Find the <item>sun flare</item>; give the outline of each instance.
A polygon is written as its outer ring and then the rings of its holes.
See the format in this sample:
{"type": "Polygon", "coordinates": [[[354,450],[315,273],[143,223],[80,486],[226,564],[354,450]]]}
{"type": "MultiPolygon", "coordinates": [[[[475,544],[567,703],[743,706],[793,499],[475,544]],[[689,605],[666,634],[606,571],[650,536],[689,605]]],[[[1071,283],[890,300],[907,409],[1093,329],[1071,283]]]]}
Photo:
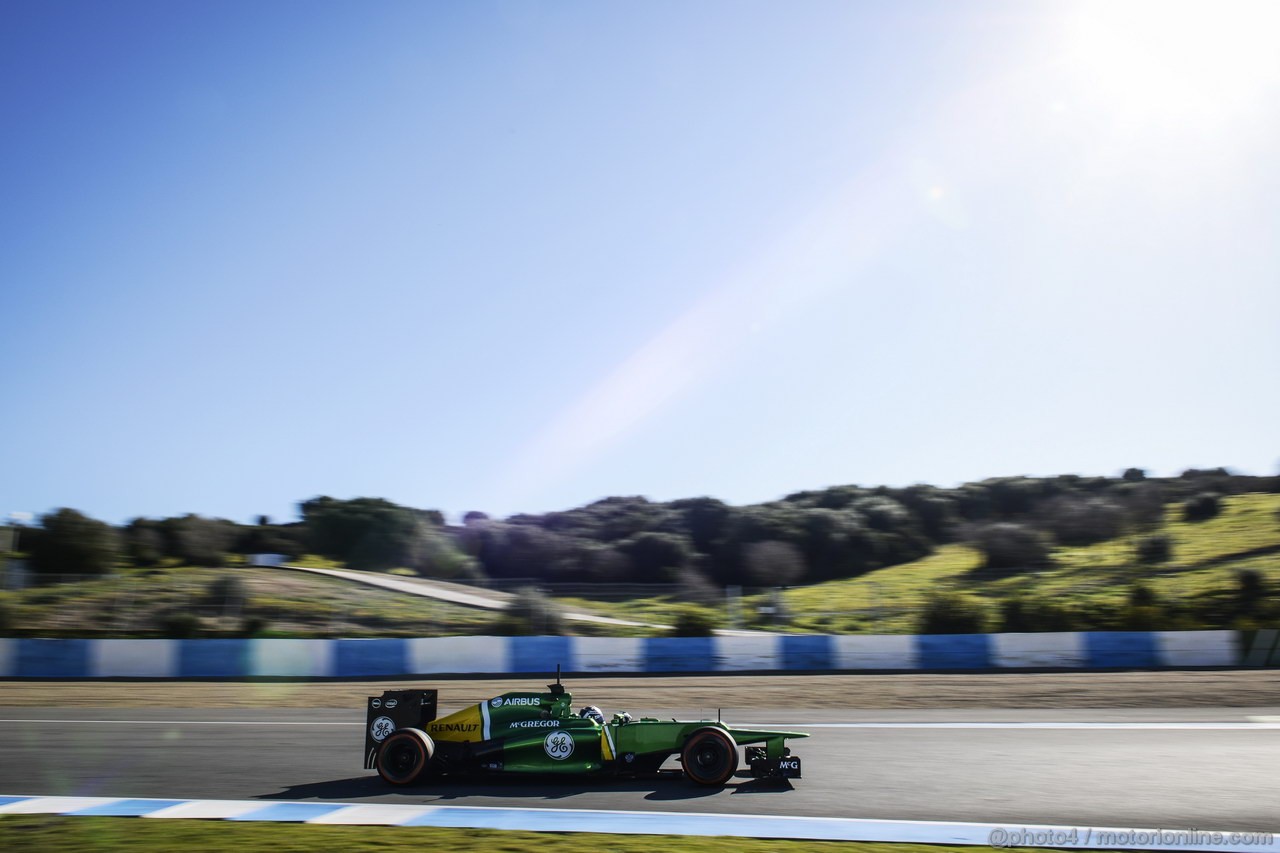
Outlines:
{"type": "Polygon", "coordinates": [[[1078,5],[1068,27],[1068,62],[1083,84],[1083,96],[1094,102],[1105,103],[1133,117],[1209,121],[1218,121],[1276,98],[1280,84],[1280,3],[1275,0],[1115,0],[1078,5]]]}

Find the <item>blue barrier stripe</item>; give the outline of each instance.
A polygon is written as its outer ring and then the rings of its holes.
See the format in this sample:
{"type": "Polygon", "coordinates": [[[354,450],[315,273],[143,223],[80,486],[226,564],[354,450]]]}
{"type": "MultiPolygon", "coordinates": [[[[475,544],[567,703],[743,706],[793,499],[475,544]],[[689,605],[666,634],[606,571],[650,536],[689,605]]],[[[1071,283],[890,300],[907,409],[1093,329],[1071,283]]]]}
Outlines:
{"type": "Polygon", "coordinates": [[[708,671],[716,669],[715,646],[715,639],[711,637],[695,637],[679,638],[658,637],[643,639],[644,671],[651,672],[708,671]]]}
{"type": "Polygon", "coordinates": [[[6,805],[17,802],[21,802],[27,800],[32,799],[31,797],[17,796],[0,796],[0,806],[6,805]]]}
{"type": "Polygon", "coordinates": [[[918,655],[918,669],[984,669],[993,667],[990,645],[990,636],[985,634],[956,634],[952,635],[920,635],[915,638],[918,655]]]}
{"type": "Polygon", "coordinates": [[[1154,633],[1149,632],[1085,632],[1085,644],[1091,667],[1111,668],[1118,667],[1154,667],[1160,665],[1154,633]]]}
{"type": "Polygon", "coordinates": [[[336,641],[333,676],[342,677],[355,677],[404,674],[408,669],[407,642],[402,639],[341,639],[336,641]]]}
{"type": "Polygon", "coordinates": [[[90,807],[67,813],[76,816],[103,816],[134,817],[141,816],[165,808],[181,804],[186,801],[179,800],[132,799],[122,799],[117,801],[90,807]]]}
{"type": "Polygon", "coordinates": [[[196,639],[179,641],[178,665],[180,678],[202,677],[244,678],[250,674],[250,641],[246,639],[196,639]]]}
{"type": "Polygon", "coordinates": [[[577,663],[574,651],[575,638],[555,636],[510,637],[507,642],[508,673],[554,673],[558,663],[567,671],[576,671],[577,663]]]}
{"type": "Polygon", "coordinates": [[[781,640],[782,670],[825,670],[835,668],[834,642],[829,635],[782,635],[781,640]]]}
{"type": "Polygon", "coordinates": [[[13,670],[16,676],[27,678],[84,678],[89,676],[89,639],[18,639],[13,670]]]}
{"type": "Polygon", "coordinates": [[[344,809],[349,808],[353,804],[307,803],[276,803],[258,810],[225,819],[237,821],[303,822],[344,809]]]}

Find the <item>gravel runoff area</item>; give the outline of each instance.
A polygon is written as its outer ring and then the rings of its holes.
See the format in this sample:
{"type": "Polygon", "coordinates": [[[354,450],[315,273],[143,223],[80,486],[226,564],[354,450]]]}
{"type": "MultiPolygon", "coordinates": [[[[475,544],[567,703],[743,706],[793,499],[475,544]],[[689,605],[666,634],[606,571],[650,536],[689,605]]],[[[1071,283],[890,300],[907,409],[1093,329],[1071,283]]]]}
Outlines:
{"type": "MultiPolygon", "coordinates": [[[[961,674],[884,674],[656,676],[599,678],[566,676],[565,685],[575,694],[612,707],[649,707],[659,689],[666,707],[723,707],[760,709],[1065,708],[1167,708],[1280,706],[1280,670],[1200,670],[1190,671],[961,674]]],[[[534,675],[514,675],[509,677],[305,682],[283,681],[190,682],[184,681],[92,681],[70,682],[20,681],[0,682],[0,707],[88,707],[241,708],[272,707],[361,708],[365,697],[389,689],[429,686],[439,689],[441,708],[459,707],[510,690],[539,690],[547,678],[534,675]]]]}

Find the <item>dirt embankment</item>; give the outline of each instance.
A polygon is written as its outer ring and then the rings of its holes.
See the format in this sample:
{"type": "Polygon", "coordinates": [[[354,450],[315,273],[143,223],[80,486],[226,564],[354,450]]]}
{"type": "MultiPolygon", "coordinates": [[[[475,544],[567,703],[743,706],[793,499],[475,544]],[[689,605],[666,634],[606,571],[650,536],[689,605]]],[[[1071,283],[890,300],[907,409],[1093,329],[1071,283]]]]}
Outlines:
{"type": "MultiPolygon", "coordinates": [[[[1280,672],[1263,670],[1201,671],[960,674],[708,676],[663,676],[566,679],[567,688],[597,704],[626,708],[653,708],[659,695],[662,707],[720,707],[745,709],[1068,708],[1128,708],[1259,707],[1280,706],[1280,672]]],[[[543,679],[526,675],[497,679],[465,679],[340,682],[202,682],[145,681],[137,682],[0,682],[0,706],[107,707],[300,707],[359,708],[365,697],[389,689],[428,685],[439,689],[441,707],[455,707],[513,689],[540,689],[543,679]]]]}

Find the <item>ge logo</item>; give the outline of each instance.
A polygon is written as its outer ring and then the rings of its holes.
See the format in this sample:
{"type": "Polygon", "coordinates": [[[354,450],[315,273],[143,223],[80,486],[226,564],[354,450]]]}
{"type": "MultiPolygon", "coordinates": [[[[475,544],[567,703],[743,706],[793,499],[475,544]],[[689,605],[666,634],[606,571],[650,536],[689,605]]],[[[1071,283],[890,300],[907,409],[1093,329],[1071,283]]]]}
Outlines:
{"type": "Polygon", "coordinates": [[[389,717],[383,716],[378,716],[371,725],[370,733],[374,740],[379,743],[386,739],[396,728],[395,724],[389,717]]]}
{"type": "Polygon", "coordinates": [[[544,750],[549,757],[556,760],[564,760],[572,755],[574,748],[573,738],[566,732],[560,731],[549,734],[544,740],[544,750]]]}
{"type": "Polygon", "coordinates": [[[496,697],[491,700],[490,703],[492,707],[497,708],[501,706],[503,701],[501,697],[496,697]]]}

